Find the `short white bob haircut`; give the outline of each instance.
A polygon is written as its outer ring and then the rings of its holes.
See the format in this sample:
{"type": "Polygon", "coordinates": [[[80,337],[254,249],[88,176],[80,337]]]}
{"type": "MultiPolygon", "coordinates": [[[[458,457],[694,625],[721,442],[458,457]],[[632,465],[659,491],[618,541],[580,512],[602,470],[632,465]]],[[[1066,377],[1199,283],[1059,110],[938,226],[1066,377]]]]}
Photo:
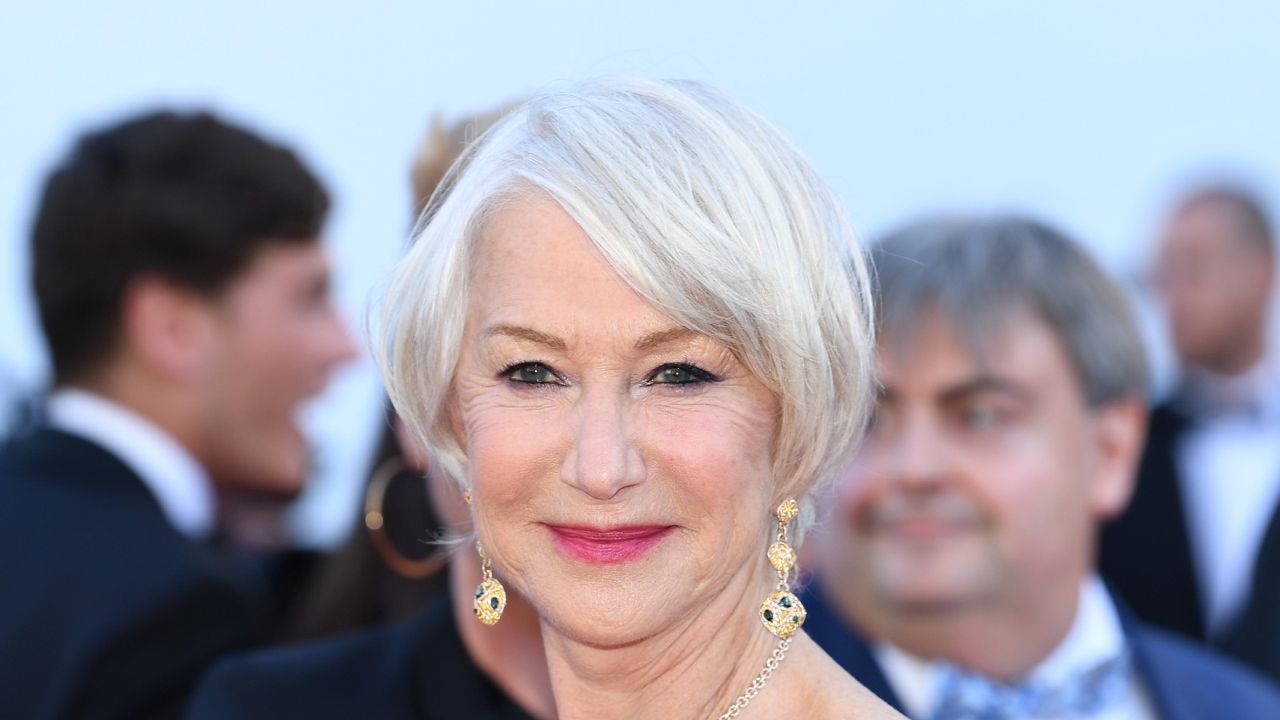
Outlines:
{"type": "Polygon", "coordinates": [[[774,447],[774,472],[778,495],[802,498],[801,528],[813,520],[811,492],[834,477],[858,446],[869,410],[875,327],[866,265],[835,197],[802,155],[766,120],[715,90],[696,82],[605,78],[535,97],[509,114],[468,148],[430,200],[417,226],[412,247],[393,274],[382,309],[375,352],[395,409],[449,475],[467,486],[467,458],[448,421],[447,408],[468,312],[470,265],[486,219],[498,206],[539,194],[554,199],[583,230],[616,273],[653,306],[679,324],[721,342],[778,397],[780,409],[774,447]]]}

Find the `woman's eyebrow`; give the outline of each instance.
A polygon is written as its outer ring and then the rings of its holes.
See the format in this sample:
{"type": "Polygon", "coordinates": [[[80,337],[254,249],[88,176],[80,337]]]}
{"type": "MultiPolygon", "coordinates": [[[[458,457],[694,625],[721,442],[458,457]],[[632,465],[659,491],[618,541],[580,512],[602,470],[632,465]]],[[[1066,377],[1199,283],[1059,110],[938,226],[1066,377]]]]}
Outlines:
{"type": "MultiPolygon", "coordinates": [[[[546,346],[552,349],[563,351],[568,347],[565,341],[559,337],[523,326],[504,324],[497,324],[487,328],[480,334],[483,339],[495,337],[508,337],[527,341],[546,346]]],[[[635,342],[634,347],[635,351],[648,351],[663,345],[699,336],[700,334],[693,330],[681,327],[674,327],[648,333],[635,342]]]]}
{"type": "Polygon", "coordinates": [[[564,351],[567,347],[565,341],[558,337],[529,328],[521,326],[498,324],[489,327],[483,331],[482,336],[485,340],[497,336],[504,336],[524,340],[543,345],[555,350],[564,351]]]}
{"type": "Polygon", "coordinates": [[[650,333],[637,340],[634,346],[635,351],[648,351],[665,344],[697,336],[700,334],[688,328],[676,327],[650,333]]]}

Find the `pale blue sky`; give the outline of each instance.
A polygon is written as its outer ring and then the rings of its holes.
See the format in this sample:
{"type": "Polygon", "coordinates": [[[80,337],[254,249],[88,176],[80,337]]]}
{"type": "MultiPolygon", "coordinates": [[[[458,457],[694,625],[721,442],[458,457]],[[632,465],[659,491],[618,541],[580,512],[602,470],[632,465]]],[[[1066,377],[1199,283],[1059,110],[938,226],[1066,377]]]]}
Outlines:
{"type": "MultiPolygon", "coordinates": [[[[855,2],[649,1],[643,3],[501,2],[478,3],[135,0],[115,3],[5,1],[0,13],[0,397],[40,387],[46,366],[27,286],[27,235],[40,178],[78,131],[157,104],[211,107],[296,146],[331,185],[338,203],[329,234],[339,274],[339,300],[354,325],[360,326],[370,290],[396,256],[408,224],[407,168],[411,152],[433,112],[453,115],[486,108],[544,86],[590,75],[622,73],[702,79],[720,87],[769,116],[806,151],[843,200],[862,235],[870,236],[923,211],[1016,208],[1041,214],[1066,226],[1120,273],[1138,269],[1155,219],[1173,184],[1199,168],[1225,168],[1271,185],[1280,167],[1280,95],[1274,89],[1280,70],[1280,5],[1266,2],[1076,1],[855,2]]],[[[345,372],[307,417],[321,447],[324,468],[295,515],[301,539],[317,545],[336,541],[351,525],[379,402],[377,381],[367,361],[345,372]]]]}

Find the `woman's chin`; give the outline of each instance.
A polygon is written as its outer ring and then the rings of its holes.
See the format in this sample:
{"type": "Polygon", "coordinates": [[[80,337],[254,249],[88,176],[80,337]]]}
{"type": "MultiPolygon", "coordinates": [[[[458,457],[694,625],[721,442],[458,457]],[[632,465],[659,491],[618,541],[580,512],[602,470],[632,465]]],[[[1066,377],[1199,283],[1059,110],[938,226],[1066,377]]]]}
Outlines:
{"type": "Polygon", "coordinates": [[[694,611],[683,602],[683,596],[668,578],[652,578],[649,582],[621,582],[616,578],[598,578],[582,580],[571,590],[552,594],[540,593],[536,603],[543,620],[567,638],[585,645],[602,648],[627,646],[656,636],[687,619],[694,611]]]}

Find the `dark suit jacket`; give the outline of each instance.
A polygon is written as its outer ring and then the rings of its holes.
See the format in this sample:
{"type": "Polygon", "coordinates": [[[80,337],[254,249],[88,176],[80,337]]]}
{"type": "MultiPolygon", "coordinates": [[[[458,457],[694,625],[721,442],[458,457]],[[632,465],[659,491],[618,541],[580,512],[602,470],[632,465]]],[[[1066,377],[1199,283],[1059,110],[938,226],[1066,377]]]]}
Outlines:
{"type": "Polygon", "coordinates": [[[371,718],[382,720],[532,720],[513,703],[471,661],[462,644],[445,592],[410,622],[370,630],[313,643],[261,651],[228,660],[218,665],[200,686],[189,707],[188,720],[341,720],[371,718]]]}
{"type": "MultiPolygon", "coordinates": [[[[1121,616],[1127,639],[1134,653],[1134,661],[1161,720],[1273,720],[1280,717],[1280,689],[1252,670],[1178,637],[1144,624],[1122,609],[1121,616]]],[[[839,617],[823,597],[821,587],[814,582],[801,597],[808,613],[804,629],[842,667],[883,700],[902,712],[902,705],[867,643],[839,617]]]]}
{"type": "MultiPolygon", "coordinates": [[[[1103,528],[1099,557],[1100,570],[1109,585],[1140,618],[1149,622],[1206,642],[1202,603],[1192,551],[1176,455],[1187,431],[1193,427],[1193,420],[1169,403],[1154,408],[1133,500],[1124,515],[1103,528]]],[[[1267,533],[1255,562],[1250,595],[1234,627],[1222,637],[1212,639],[1218,647],[1280,680],[1280,506],[1273,511],[1267,533]]]]}
{"type": "Polygon", "coordinates": [[[0,446],[0,559],[4,588],[0,593],[0,718],[30,720],[119,718],[140,719],[177,717],[194,682],[214,657],[252,641],[257,631],[253,599],[205,550],[176,532],[140,479],[115,457],[93,443],[53,430],[36,428],[0,446]]]}

